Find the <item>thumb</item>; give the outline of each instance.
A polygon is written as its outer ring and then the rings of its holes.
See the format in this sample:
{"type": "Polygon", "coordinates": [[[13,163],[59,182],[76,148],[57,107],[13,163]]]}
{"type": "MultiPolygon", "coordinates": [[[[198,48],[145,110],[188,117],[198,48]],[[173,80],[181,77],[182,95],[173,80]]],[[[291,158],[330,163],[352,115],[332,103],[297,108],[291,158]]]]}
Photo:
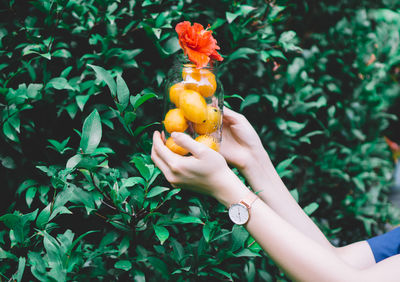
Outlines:
{"type": "Polygon", "coordinates": [[[171,135],[176,144],[182,147],[190,152],[195,156],[199,156],[203,150],[204,145],[198,142],[197,142],[187,134],[179,132],[172,132],[171,135]]]}
{"type": "Polygon", "coordinates": [[[223,110],[223,121],[230,124],[234,124],[239,123],[240,117],[241,115],[238,113],[226,107],[224,107],[223,110]]]}

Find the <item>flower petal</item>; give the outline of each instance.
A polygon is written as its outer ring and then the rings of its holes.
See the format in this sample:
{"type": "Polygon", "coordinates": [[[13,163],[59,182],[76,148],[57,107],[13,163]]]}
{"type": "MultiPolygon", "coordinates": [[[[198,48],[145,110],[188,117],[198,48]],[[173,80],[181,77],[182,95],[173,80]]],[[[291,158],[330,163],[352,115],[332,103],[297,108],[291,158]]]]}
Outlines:
{"type": "Polygon", "coordinates": [[[190,61],[191,61],[196,64],[197,67],[199,68],[207,66],[208,63],[210,59],[208,55],[205,54],[194,50],[189,48],[187,48],[186,51],[188,55],[190,61]]]}
{"type": "Polygon", "coordinates": [[[191,27],[191,26],[190,22],[186,21],[180,23],[178,23],[175,28],[175,30],[178,34],[179,37],[191,27]]]}

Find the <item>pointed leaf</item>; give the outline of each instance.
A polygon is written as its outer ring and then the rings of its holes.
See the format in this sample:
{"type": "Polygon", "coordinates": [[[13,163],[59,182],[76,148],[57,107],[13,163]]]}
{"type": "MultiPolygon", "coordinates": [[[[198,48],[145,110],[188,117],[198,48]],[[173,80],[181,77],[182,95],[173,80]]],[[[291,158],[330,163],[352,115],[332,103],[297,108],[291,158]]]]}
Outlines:
{"type": "Polygon", "coordinates": [[[99,66],[88,64],[95,72],[96,73],[96,77],[100,80],[105,81],[109,88],[111,92],[112,96],[115,96],[117,87],[115,82],[111,75],[108,71],[103,68],[99,66]]]}
{"type": "Polygon", "coordinates": [[[118,74],[117,77],[116,82],[117,80],[117,94],[118,100],[122,107],[122,111],[123,110],[128,106],[129,100],[129,90],[125,82],[122,77],[118,74]]]}
{"type": "Polygon", "coordinates": [[[80,147],[83,151],[83,152],[88,154],[93,153],[99,144],[102,136],[102,129],[100,116],[96,109],[85,119],[85,120],[83,125],[81,143],[80,141],[80,147]]]}
{"type": "Polygon", "coordinates": [[[160,241],[162,245],[166,240],[167,240],[169,236],[169,232],[165,227],[161,226],[154,225],[154,230],[157,237],[160,241]]]}

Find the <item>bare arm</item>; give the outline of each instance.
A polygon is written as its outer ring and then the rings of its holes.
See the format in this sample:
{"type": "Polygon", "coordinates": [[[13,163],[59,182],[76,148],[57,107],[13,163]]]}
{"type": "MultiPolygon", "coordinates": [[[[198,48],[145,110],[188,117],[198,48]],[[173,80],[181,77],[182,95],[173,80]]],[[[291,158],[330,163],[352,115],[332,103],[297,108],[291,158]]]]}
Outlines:
{"type": "Polygon", "coordinates": [[[257,192],[260,198],[281,217],[296,228],[301,232],[323,246],[330,249],[334,248],[311,219],[306,215],[294,199],[277,173],[256,132],[244,116],[235,112],[225,108],[224,111],[224,123],[221,153],[230,164],[237,167],[246,178],[253,190],[257,192]]]}
{"type": "Polygon", "coordinates": [[[253,190],[257,192],[259,196],[274,212],[300,232],[314,241],[323,247],[335,253],[349,264],[355,267],[362,268],[375,264],[371,249],[365,241],[355,243],[345,247],[337,248],[331,244],[313,221],[303,210],[294,199],[277,173],[256,132],[244,116],[228,109],[224,109],[224,123],[221,153],[229,163],[237,167],[246,178],[253,190]]]}
{"type": "MultiPolygon", "coordinates": [[[[373,260],[373,256],[366,242],[362,242],[350,245],[337,252],[333,252],[308,237],[283,219],[263,201],[256,200],[250,210],[250,218],[245,227],[260,245],[288,276],[297,281],[397,281],[400,274],[400,269],[398,265],[400,262],[400,255],[391,258],[383,261],[377,264],[369,264],[367,260],[373,260]],[[350,256],[354,260],[361,260],[364,264],[361,270],[360,263],[356,265],[348,262],[350,256]],[[347,256],[347,260],[343,260],[343,256],[347,256]]],[[[239,200],[246,188],[241,186],[238,182],[236,189],[238,192],[232,193],[232,186],[230,189],[230,195],[226,194],[220,194],[217,199],[227,207],[239,200]]]]}
{"type": "MultiPolygon", "coordinates": [[[[368,265],[364,270],[342,259],[341,255],[317,242],[300,231],[281,217],[263,201],[258,198],[250,209],[250,219],[245,226],[249,232],[269,255],[281,268],[288,276],[297,281],[396,281],[400,274],[400,269],[397,265],[400,261],[400,256],[396,256],[373,265],[368,265]]],[[[160,133],[154,133],[152,158],[155,163],[163,172],[167,179],[175,186],[206,194],[215,198],[227,207],[241,200],[251,193],[235,174],[228,168],[224,159],[221,155],[181,133],[172,134],[177,144],[192,152],[192,156],[183,157],[173,153],[164,145],[160,133]]],[[[368,252],[364,243],[343,249],[350,251],[352,257],[366,256],[373,260],[373,254],[368,252]]],[[[273,190],[272,184],[265,184],[273,190]]]]}

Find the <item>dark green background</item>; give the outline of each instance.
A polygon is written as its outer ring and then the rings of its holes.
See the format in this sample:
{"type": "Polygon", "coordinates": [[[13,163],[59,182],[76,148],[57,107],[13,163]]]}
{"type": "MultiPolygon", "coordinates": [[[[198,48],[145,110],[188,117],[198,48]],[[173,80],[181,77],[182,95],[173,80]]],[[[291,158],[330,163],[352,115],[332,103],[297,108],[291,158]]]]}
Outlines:
{"type": "Polygon", "coordinates": [[[26,1],[3,1],[0,5],[0,174],[1,184],[0,272],[3,279],[56,281],[75,280],[178,280],[227,279],[249,281],[288,281],[244,229],[232,226],[223,207],[210,198],[172,189],[150,160],[151,132],[160,126],[166,75],[176,55],[181,53],[174,28],[178,22],[185,20],[211,26],[224,58],[216,73],[224,86],[226,104],[246,115],[256,129],[287,187],[333,243],[338,246],[384,232],[389,224],[398,224],[400,212],[388,202],[393,164],[390,150],[384,140],[384,135],[400,143],[399,112],[400,50],[399,46],[400,6],[396,0],[366,1],[136,1],[84,0],[26,1]],[[90,147],[87,142],[95,140],[98,146],[90,147]]]}

